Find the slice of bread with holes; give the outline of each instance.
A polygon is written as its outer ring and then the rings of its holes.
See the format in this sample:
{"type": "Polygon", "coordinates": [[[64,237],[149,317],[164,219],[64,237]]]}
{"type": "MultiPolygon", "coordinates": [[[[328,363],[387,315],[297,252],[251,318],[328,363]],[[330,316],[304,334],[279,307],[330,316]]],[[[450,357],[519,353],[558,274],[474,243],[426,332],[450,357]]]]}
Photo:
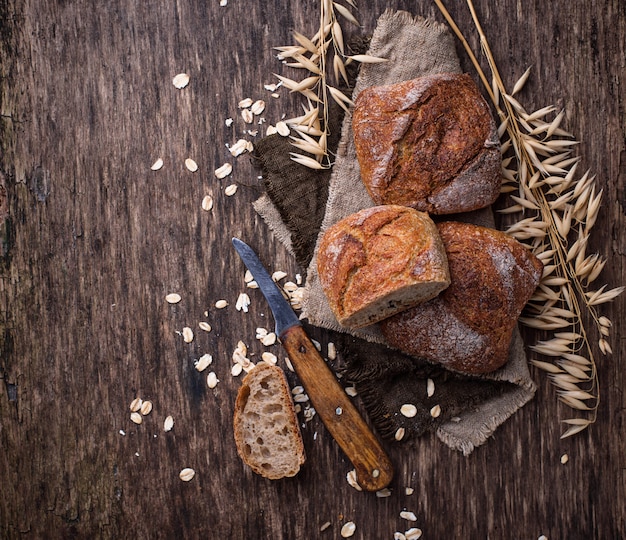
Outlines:
{"type": "Polygon", "coordinates": [[[304,447],[288,382],[282,369],[260,361],[244,378],[236,399],[234,417],[234,434],[237,450],[241,458],[255,473],[270,479],[279,479],[296,475],[305,461],[304,447]]]}

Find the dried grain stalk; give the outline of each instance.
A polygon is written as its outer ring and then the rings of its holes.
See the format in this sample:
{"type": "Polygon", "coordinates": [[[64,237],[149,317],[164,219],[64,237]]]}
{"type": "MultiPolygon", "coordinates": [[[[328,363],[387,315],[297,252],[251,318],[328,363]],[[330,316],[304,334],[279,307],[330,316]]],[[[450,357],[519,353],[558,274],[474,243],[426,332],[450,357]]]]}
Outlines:
{"type": "Polygon", "coordinates": [[[545,265],[541,283],[519,321],[528,327],[554,334],[550,339],[539,341],[530,349],[541,358],[531,360],[531,364],[544,371],[557,390],[558,399],[575,412],[573,418],[561,420],[567,427],[560,437],[564,438],[579,433],[595,422],[600,398],[600,387],[596,365],[596,350],[605,355],[612,353],[608,339],[612,324],[608,318],[599,314],[598,306],[612,300],[624,291],[624,287],[609,288],[605,285],[595,289],[595,282],[607,261],[600,254],[587,254],[590,232],[597,218],[603,195],[590,171],[578,175],[579,157],[572,155],[578,141],[561,127],[565,114],[551,105],[529,113],[514,96],[520,92],[530,75],[530,69],[523,73],[509,94],[502,80],[471,0],[466,0],[492,76],[489,81],[467,41],[440,0],[434,1],[465,48],[493,104],[501,122],[498,132],[502,143],[503,165],[503,192],[508,193],[513,204],[501,213],[522,216],[506,231],[534,252],[545,265]],[[588,320],[599,338],[595,343],[588,320]]]}
{"type": "MultiPolygon", "coordinates": [[[[348,85],[347,67],[351,62],[372,63],[385,62],[385,59],[364,55],[349,55],[346,50],[342,25],[345,21],[359,27],[359,22],[347,6],[331,0],[320,0],[319,30],[310,38],[299,32],[292,33],[295,43],[289,46],[274,47],[279,51],[278,58],[282,60],[287,67],[307,71],[307,76],[298,80],[281,75],[276,75],[282,85],[292,92],[297,92],[307,99],[303,115],[286,120],[293,132],[292,143],[297,151],[291,153],[291,158],[298,163],[313,169],[329,168],[332,164],[327,145],[329,135],[328,128],[329,103],[332,101],[347,112],[353,103],[345,93],[338,89],[342,80],[348,85]],[[334,78],[331,85],[331,72],[334,78]]],[[[351,8],[356,8],[355,1],[345,0],[351,8]]]]}

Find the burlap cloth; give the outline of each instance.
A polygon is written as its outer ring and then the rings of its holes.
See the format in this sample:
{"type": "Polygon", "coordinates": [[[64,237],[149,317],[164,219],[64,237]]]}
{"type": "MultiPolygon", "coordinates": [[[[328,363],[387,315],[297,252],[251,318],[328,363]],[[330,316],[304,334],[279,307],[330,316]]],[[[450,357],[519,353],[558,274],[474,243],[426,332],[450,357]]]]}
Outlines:
{"type": "MultiPolygon", "coordinates": [[[[391,439],[400,427],[405,428],[405,438],[433,430],[443,442],[467,455],[487,440],[496,428],[533,397],[536,387],[529,374],[524,346],[518,331],[514,332],[507,364],[498,371],[482,377],[470,377],[454,374],[416,358],[411,358],[387,348],[376,325],[361,330],[349,330],[340,326],[331,312],[319,282],[316,267],[316,242],[326,228],[348,215],[373,204],[361,180],[352,134],[351,115],[346,113],[340,131],[331,125],[331,137],[340,135],[332,173],[312,171],[289,160],[288,139],[270,135],[255,146],[262,166],[267,194],[256,201],[254,207],[307,273],[303,317],[312,325],[338,332],[333,337],[345,362],[345,378],[354,382],[372,421],[383,436],[391,439]],[[398,413],[403,403],[414,403],[419,413],[411,420],[398,413]],[[426,396],[426,382],[430,377],[436,383],[433,397],[426,396]],[[435,419],[429,414],[433,405],[440,405],[443,414],[435,419]]],[[[444,25],[403,12],[387,10],[379,19],[369,45],[368,54],[389,59],[386,63],[361,65],[354,87],[353,98],[365,87],[397,82],[436,73],[461,71],[452,36],[444,25]]],[[[493,227],[493,213],[488,210],[447,217],[493,227]]],[[[336,112],[330,118],[340,118],[336,112]]]]}

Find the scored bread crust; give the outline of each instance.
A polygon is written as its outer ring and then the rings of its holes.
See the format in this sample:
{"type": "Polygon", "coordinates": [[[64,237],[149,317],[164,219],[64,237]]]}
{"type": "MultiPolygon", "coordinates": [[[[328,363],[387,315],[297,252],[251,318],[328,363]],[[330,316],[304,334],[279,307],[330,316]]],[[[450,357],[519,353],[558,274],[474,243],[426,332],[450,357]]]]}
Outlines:
{"type": "Polygon", "coordinates": [[[306,459],[303,442],[288,382],[282,369],[260,361],[244,378],[236,398],[234,417],[234,436],[237,450],[240,457],[255,473],[270,479],[277,479],[295,476],[306,459]]]}
{"type": "Polygon", "coordinates": [[[319,247],[317,258],[318,275],[329,304],[339,323],[345,327],[358,328],[375,323],[398,312],[433,298],[449,285],[450,280],[445,251],[435,224],[427,214],[410,208],[396,205],[383,205],[362,210],[345,218],[329,228],[324,234],[319,247]]]}
{"type": "Polygon", "coordinates": [[[446,73],[422,77],[390,85],[365,88],[357,97],[352,122],[355,147],[363,182],[375,204],[400,204],[434,214],[449,214],[471,211],[488,206],[498,198],[501,182],[501,162],[500,145],[495,123],[488,105],[470,76],[466,74],[446,73]]]}
{"type": "Polygon", "coordinates": [[[515,239],[503,232],[466,223],[444,222],[437,225],[447,253],[451,279],[450,286],[435,299],[381,322],[381,330],[388,344],[411,355],[417,356],[459,372],[477,374],[493,371],[506,363],[513,330],[523,308],[532,295],[540,280],[543,268],[541,261],[515,239]]]}

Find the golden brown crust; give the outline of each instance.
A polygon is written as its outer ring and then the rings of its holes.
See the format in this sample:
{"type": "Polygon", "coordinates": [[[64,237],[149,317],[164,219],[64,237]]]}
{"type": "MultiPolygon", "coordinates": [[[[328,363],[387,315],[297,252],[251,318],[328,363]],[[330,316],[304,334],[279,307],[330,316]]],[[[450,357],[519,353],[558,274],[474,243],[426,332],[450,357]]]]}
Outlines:
{"type": "Polygon", "coordinates": [[[382,333],[390,345],[408,353],[465,373],[478,374],[493,371],[506,363],[512,333],[522,309],[537,287],[542,274],[543,265],[533,254],[513,238],[500,231],[459,222],[444,222],[437,225],[447,253],[451,279],[450,285],[438,298],[381,322],[382,333]]]}
{"type": "Polygon", "coordinates": [[[390,85],[367,88],[360,93],[356,101],[353,117],[354,142],[364,184],[376,204],[398,204],[435,214],[447,214],[470,211],[490,205],[498,197],[501,181],[500,169],[501,157],[495,123],[488,106],[470,76],[466,74],[438,74],[390,85]]]}
{"type": "Polygon", "coordinates": [[[369,208],[348,216],[327,230],[320,243],[317,262],[320,282],[338,322],[344,326],[359,327],[374,323],[397,312],[434,297],[450,282],[444,250],[435,225],[427,214],[405,207],[394,205],[388,205],[369,208]]]}

